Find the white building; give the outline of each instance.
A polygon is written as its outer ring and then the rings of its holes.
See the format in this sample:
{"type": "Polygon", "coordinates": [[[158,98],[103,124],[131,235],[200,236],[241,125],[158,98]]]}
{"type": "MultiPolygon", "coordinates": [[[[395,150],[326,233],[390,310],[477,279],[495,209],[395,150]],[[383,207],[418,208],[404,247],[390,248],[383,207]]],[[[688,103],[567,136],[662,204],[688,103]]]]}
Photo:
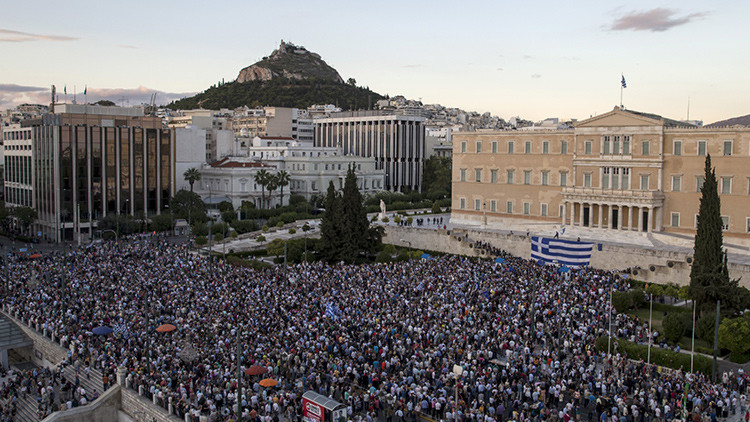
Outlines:
{"type": "MultiPolygon", "coordinates": [[[[270,193],[265,190],[265,203],[261,204],[265,188],[255,182],[256,174],[261,170],[265,170],[269,173],[276,174],[278,170],[273,166],[243,157],[227,157],[210,164],[205,164],[200,168],[202,179],[194,186],[194,191],[202,197],[205,203],[212,207],[223,201],[230,201],[235,209],[242,205],[242,201],[248,201],[254,204],[256,208],[273,208],[281,203],[282,198],[279,190],[270,193]]],[[[289,185],[284,188],[284,204],[288,204],[289,192],[289,185]]]]}
{"type": "Polygon", "coordinates": [[[3,168],[9,171],[5,172],[4,189],[5,204],[12,206],[18,206],[35,207],[33,184],[34,174],[32,148],[33,135],[31,127],[23,127],[19,124],[12,124],[3,128],[2,134],[3,168]]]}
{"type": "Polygon", "coordinates": [[[235,152],[235,145],[234,136],[232,131],[231,110],[208,110],[198,109],[196,110],[185,110],[179,111],[177,116],[168,116],[166,119],[167,126],[174,129],[179,128],[193,128],[204,130],[205,156],[204,161],[209,163],[215,161],[232,154],[235,152]]]}

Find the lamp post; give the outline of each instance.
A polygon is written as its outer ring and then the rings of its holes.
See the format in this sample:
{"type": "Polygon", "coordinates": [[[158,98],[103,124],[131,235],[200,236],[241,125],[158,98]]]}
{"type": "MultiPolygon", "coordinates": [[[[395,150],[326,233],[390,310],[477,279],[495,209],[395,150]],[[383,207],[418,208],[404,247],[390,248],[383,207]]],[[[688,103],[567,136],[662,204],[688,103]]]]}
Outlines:
{"type": "MultiPolygon", "coordinates": [[[[209,214],[209,231],[208,235],[209,245],[209,261],[212,265],[213,264],[212,253],[212,239],[213,235],[212,230],[212,219],[210,213],[209,214]]],[[[212,200],[212,188],[210,182],[207,185],[207,186],[209,190],[209,207],[210,207],[212,200]]]]}

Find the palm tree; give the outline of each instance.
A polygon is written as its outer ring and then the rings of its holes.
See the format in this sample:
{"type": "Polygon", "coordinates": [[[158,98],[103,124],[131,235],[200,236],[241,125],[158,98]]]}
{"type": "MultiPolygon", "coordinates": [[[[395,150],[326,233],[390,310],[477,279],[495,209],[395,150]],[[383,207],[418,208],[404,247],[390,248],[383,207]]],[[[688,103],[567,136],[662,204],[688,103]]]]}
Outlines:
{"type": "Polygon", "coordinates": [[[255,183],[261,186],[262,190],[261,207],[262,209],[264,207],[265,199],[265,189],[269,182],[269,178],[271,175],[265,169],[261,169],[255,174],[254,179],[255,183]]]}
{"type": "Polygon", "coordinates": [[[273,191],[274,191],[279,187],[277,175],[273,174],[269,174],[269,180],[268,178],[267,188],[269,192],[269,208],[272,203],[273,191]]]}
{"type": "Polygon", "coordinates": [[[195,182],[202,180],[202,176],[198,169],[194,168],[188,168],[183,174],[184,179],[189,182],[190,186],[191,192],[193,192],[193,187],[195,182]]]}
{"type": "Polygon", "coordinates": [[[283,200],[284,186],[288,186],[290,182],[290,175],[284,170],[282,170],[277,173],[276,177],[276,181],[280,189],[280,193],[281,205],[283,208],[283,200]]]}

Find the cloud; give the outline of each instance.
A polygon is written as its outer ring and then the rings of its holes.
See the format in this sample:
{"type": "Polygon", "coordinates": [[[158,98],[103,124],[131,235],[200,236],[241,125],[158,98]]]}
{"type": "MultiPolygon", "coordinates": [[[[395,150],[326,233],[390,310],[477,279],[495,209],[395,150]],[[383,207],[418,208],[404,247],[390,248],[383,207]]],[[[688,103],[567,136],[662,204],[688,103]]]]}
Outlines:
{"type": "Polygon", "coordinates": [[[410,64],[402,66],[404,68],[420,68],[425,66],[421,64],[410,64]]]}
{"type": "Polygon", "coordinates": [[[540,74],[533,74],[532,73],[531,78],[536,79],[538,79],[542,77],[542,75],[540,74]]]}
{"type": "Polygon", "coordinates": [[[123,44],[118,45],[119,48],[130,49],[138,49],[138,47],[131,45],[123,44]]]}
{"type": "Polygon", "coordinates": [[[495,70],[499,71],[503,71],[504,69],[501,67],[499,67],[495,70]]]}
{"type": "MultiPolygon", "coordinates": [[[[157,92],[156,103],[160,105],[167,104],[175,100],[194,95],[195,92],[176,93],[160,91],[141,86],[135,88],[100,88],[88,87],[86,98],[90,104],[104,99],[112,101],[121,106],[133,106],[148,103],[152,94],[157,92]]],[[[11,108],[23,103],[46,104],[50,103],[50,88],[35,87],[10,84],[0,84],[0,110],[11,108]]],[[[62,87],[58,85],[57,94],[59,102],[66,102],[66,97],[62,87]]],[[[77,96],[77,101],[81,104],[84,100],[83,91],[80,87],[77,96]]],[[[68,89],[67,102],[73,102],[73,89],[68,89]]]]}
{"type": "Polygon", "coordinates": [[[67,36],[53,35],[36,34],[0,28],[0,42],[19,42],[42,41],[74,41],[80,38],[67,36]]]}
{"type": "Polygon", "coordinates": [[[656,8],[646,11],[633,11],[618,18],[613,22],[610,28],[612,30],[624,30],[643,31],[662,32],[678,26],[686,24],[694,20],[702,18],[709,15],[709,12],[699,12],[690,14],[680,17],[676,16],[677,12],[676,10],[664,8],[656,8]]]}

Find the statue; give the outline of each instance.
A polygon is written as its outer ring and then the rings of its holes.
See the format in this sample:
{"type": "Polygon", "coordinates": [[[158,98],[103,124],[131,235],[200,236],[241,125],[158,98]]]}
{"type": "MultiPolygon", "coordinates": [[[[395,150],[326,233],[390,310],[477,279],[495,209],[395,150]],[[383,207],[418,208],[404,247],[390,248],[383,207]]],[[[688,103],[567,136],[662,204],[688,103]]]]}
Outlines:
{"type": "Polygon", "coordinates": [[[378,219],[382,221],[386,216],[386,206],[383,200],[381,198],[380,203],[380,212],[378,216],[378,219]]]}

